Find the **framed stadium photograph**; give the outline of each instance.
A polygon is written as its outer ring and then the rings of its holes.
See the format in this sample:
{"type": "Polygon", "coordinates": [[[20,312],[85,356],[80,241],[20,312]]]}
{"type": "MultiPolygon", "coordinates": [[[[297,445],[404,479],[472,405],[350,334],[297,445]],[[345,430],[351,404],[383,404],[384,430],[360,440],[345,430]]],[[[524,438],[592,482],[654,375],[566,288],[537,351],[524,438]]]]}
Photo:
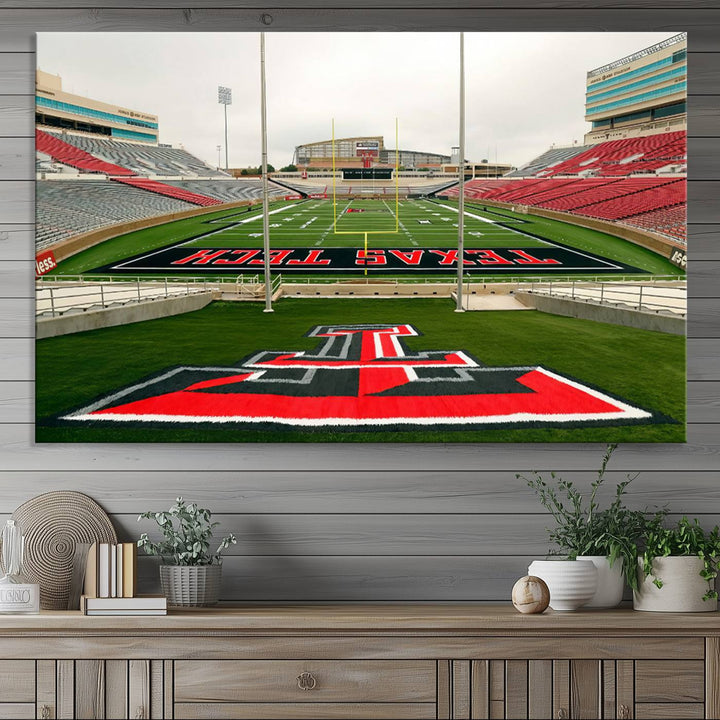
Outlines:
{"type": "Polygon", "coordinates": [[[686,421],[687,205],[687,33],[681,31],[633,33],[372,33],[312,33],[39,33],[37,39],[36,112],[36,442],[515,442],[684,442],[686,421]]]}

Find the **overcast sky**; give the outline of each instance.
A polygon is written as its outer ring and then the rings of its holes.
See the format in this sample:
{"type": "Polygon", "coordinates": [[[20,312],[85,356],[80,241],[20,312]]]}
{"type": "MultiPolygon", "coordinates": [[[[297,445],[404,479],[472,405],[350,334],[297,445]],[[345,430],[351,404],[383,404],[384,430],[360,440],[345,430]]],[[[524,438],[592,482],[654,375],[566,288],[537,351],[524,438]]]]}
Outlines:
{"type": "MultiPolygon", "coordinates": [[[[395,117],[399,120],[400,148],[449,154],[451,146],[458,144],[458,95],[459,35],[455,33],[266,33],[269,162],[278,168],[291,162],[295,145],[329,139],[333,117],[337,136],[384,135],[386,147],[395,147],[395,117]]],[[[221,166],[225,164],[223,107],[217,103],[217,85],[233,88],[233,104],[228,108],[229,164],[231,168],[261,163],[259,33],[38,33],[37,52],[39,69],[62,76],[64,91],[158,115],[161,142],[180,145],[212,165],[218,165],[217,144],[223,145],[221,166]]],[[[486,158],[521,166],[553,144],[581,143],[588,126],[583,120],[586,72],[672,36],[674,32],[652,33],[465,33],[466,99],[466,158],[476,161],[486,158]]]]}

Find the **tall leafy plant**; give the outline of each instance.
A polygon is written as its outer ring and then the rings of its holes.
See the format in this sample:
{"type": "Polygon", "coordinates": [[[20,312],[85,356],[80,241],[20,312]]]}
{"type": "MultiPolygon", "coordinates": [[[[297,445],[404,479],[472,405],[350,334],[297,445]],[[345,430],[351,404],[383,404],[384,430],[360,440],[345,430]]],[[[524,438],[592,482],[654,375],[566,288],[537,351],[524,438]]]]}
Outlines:
{"type": "Polygon", "coordinates": [[[554,554],[562,553],[573,559],[585,555],[607,555],[611,566],[622,557],[625,577],[631,588],[637,589],[638,581],[636,569],[637,557],[637,544],[643,537],[649,516],[655,522],[661,522],[667,513],[665,508],[654,512],[631,510],[625,506],[624,501],[627,488],[638,475],[630,476],[616,485],[612,502],[606,507],[601,507],[598,496],[605,483],[607,467],[617,444],[607,445],[596,479],[590,484],[590,493],[587,498],[572,481],[564,480],[551,471],[547,481],[539,471],[532,471],[530,478],[518,473],[515,478],[524,480],[529,488],[533,490],[543,506],[553,517],[556,526],[547,529],[549,541],[558,547],[554,554]]]}
{"type": "Polygon", "coordinates": [[[157,512],[149,511],[141,514],[137,520],[148,519],[155,520],[163,535],[163,541],[152,542],[147,533],[143,533],[136,544],[149,555],[162,556],[169,564],[189,566],[220,564],[222,552],[237,541],[233,534],[224,537],[214,553],[210,553],[210,541],[214,528],[220,523],[211,521],[212,513],[207,509],[201,508],[195,503],[185,503],[182,497],[178,497],[175,504],[166,512],[157,512]]]}

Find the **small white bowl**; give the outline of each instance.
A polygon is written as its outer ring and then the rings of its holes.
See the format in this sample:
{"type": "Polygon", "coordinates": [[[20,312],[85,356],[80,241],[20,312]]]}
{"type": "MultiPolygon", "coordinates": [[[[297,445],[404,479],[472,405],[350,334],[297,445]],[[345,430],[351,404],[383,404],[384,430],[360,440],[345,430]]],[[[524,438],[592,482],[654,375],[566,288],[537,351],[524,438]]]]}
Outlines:
{"type": "Polygon", "coordinates": [[[532,562],[528,569],[528,574],[539,577],[544,580],[550,590],[550,607],[557,611],[574,611],[589,601],[595,593],[597,586],[597,569],[591,560],[576,560],[558,559],[556,560],[539,560],[532,562]]]}

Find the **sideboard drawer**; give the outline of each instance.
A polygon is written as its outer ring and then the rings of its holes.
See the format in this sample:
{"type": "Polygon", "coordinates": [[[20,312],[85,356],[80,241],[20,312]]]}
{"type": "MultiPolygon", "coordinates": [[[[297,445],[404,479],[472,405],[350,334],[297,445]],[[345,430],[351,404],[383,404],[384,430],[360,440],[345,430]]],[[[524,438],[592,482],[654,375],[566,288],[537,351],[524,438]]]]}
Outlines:
{"type": "Polygon", "coordinates": [[[199,702],[229,702],[252,703],[276,702],[303,703],[325,702],[366,703],[389,702],[436,703],[436,663],[432,661],[419,661],[391,660],[387,661],[351,660],[334,661],[224,660],[201,661],[195,660],[177,660],[175,664],[175,690],[174,699],[176,703],[199,702]]]}
{"type": "Polygon", "coordinates": [[[437,717],[435,703],[365,703],[308,702],[304,703],[176,703],[174,707],[174,720],[204,720],[209,718],[227,720],[413,720],[433,720],[437,717]]]}
{"type": "Polygon", "coordinates": [[[637,660],[635,664],[635,700],[639,703],[682,703],[703,702],[705,691],[705,669],[703,660],[637,660]]]}

